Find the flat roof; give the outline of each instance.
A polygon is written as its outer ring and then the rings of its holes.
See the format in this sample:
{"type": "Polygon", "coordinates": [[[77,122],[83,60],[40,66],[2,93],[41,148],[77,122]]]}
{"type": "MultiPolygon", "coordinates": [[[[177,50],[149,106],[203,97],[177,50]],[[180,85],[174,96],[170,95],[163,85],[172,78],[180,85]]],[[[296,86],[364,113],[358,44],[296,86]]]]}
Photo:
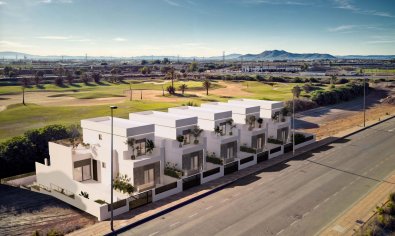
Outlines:
{"type": "Polygon", "coordinates": [[[230,109],[224,110],[220,110],[208,107],[202,107],[186,106],[183,106],[179,107],[168,108],[169,113],[180,114],[185,114],[197,116],[200,119],[212,120],[216,120],[230,118],[232,117],[232,110],[230,109]]]}
{"type": "Polygon", "coordinates": [[[135,121],[146,121],[153,124],[158,125],[170,127],[179,127],[191,125],[196,125],[197,123],[197,116],[195,115],[187,115],[170,113],[166,112],[156,111],[144,111],[142,112],[130,113],[129,115],[129,119],[135,121]]]}
{"type": "MultiPolygon", "coordinates": [[[[155,132],[154,125],[149,123],[136,121],[115,117],[113,117],[113,128],[114,134],[125,136],[130,136],[153,132],[155,132]]],[[[110,133],[111,129],[111,116],[106,116],[104,117],[99,117],[81,120],[81,124],[82,128],[85,128],[102,132],[110,133]]]]}
{"type": "Polygon", "coordinates": [[[215,102],[212,102],[208,103],[201,104],[202,108],[203,107],[214,109],[227,110],[231,109],[233,113],[238,114],[245,114],[258,113],[260,112],[260,108],[259,105],[250,104],[246,103],[233,103],[215,102]]]}
{"type": "Polygon", "coordinates": [[[261,109],[276,109],[281,108],[284,106],[284,102],[280,101],[263,100],[253,99],[248,99],[240,98],[242,99],[237,99],[229,100],[228,103],[235,104],[247,104],[256,105],[260,106],[261,109]]]}

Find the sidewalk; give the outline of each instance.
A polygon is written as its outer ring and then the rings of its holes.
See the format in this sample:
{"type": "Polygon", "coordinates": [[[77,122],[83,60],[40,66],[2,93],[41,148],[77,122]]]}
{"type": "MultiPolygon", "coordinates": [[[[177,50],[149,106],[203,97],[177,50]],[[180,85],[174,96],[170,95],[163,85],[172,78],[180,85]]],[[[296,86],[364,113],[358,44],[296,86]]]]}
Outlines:
{"type": "Polygon", "coordinates": [[[351,236],[360,228],[362,224],[366,222],[374,215],[376,206],[380,206],[384,204],[388,199],[388,197],[391,192],[395,192],[395,174],[386,179],[387,182],[383,182],[378,185],[375,189],[370,192],[349,209],[333,222],[329,226],[319,233],[319,235],[332,236],[343,235],[347,235],[351,236]]]}
{"type": "MultiPolygon", "coordinates": [[[[149,204],[115,217],[114,222],[114,228],[118,229],[145,219],[148,217],[153,218],[154,215],[161,214],[162,211],[180,207],[180,206],[201,198],[213,191],[220,189],[220,188],[228,185],[239,179],[291,159],[293,158],[292,152],[290,152],[278,157],[262,162],[258,164],[212,181],[182,192],[164,199],[149,204]]],[[[309,152],[317,148],[331,143],[338,139],[363,129],[360,127],[353,127],[354,128],[345,131],[333,137],[329,137],[318,141],[295,151],[295,156],[309,152]]],[[[68,235],[101,235],[111,233],[110,228],[110,222],[108,219],[107,221],[103,221],[79,230],[73,232],[68,235]]],[[[367,126],[375,123],[377,122],[369,122],[367,126]]]]}

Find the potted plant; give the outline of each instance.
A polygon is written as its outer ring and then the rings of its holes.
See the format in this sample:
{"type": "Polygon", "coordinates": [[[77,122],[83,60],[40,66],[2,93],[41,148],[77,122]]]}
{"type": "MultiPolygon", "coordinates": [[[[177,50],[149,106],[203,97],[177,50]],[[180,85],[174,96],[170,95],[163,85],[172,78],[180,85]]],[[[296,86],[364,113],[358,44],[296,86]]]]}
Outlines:
{"type": "Polygon", "coordinates": [[[199,140],[197,139],[203,131],[203,129],[200,129],[199,126],[195,126],[192,130],[192,133],[195,139],[194,140],[194,144],[198,144],[199,142],[199,140]]]}
{"type": "Polygon", "coordinates": [[[278,121],[279,116],[279,112],[275,112],[272,116],[272,120],[274,121],[278,121]]]}
{"type": "Polygon", "coordinates": [[[257,121],[258,125],[259,123],[259,128],[263,127],[262,126],[263,120],[262,118],[258,118],[257,121]]]}
{"type": "Polygon", "coordinates": [[[233,135],[233,128],[237,127],[236,126],[236,125],[232,123],[234,123],[233,119],[229,119],[228,121],[227,119],[227,124],[228,124],[230,128],[229,133],[229,135],[233,135]]]}
{"type": "Polygon", "coordinates": [[[153,141],[148,139],[147,141],[146,139],[146,151],[150,154],[152,154],[153,150],[155,147],[155,145],[153,141]]]}
{"type": "Polygon", "coordinates": [[[255,116],[247,116],[246,119],[246,123],[250,125],[249,126],[248,130],[250,130],[250,132],[253,128],[253,126],[256,120],[255,116]]]}
{"type": "Polygon", "coordinates": [[[184,136],[180,135],[178,135],[176,139],[179,143],[179,147],[182,147],[182,144],[184,140],[184,136]]]}
{"type": "Polygon", "coordinates": [[[216,126],[214,129],[215,134],[218,136],[222,134],[222,128],[221,130],[219,126],[216,126]]]}
{"type": "Polygon", "coordinates": [[[131,159],[134,160],[135,160],[135,152],[134,154],[135,150],[135,145],[134,147],[135,143],[135,139],[131,138],[129,138],[125,143],[130,147],[132,148],[132,152],[131,159]]]}

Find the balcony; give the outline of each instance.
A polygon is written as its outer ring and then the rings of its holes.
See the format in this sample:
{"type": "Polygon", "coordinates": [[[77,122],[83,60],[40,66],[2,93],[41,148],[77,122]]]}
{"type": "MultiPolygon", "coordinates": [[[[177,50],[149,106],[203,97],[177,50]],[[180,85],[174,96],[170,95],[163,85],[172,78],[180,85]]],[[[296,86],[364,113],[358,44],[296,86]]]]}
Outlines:
{"type": "Polygon", "coordinates": [[[142,152],[139,151],[135,149],[134,151],[130,146],[128,149],[128,150],[123,152],[123,159],[126,160],[135,160],[135,161],[147,159],[155,157],[160,156],[160,148],[154,148],[152,152],[150,153],[146,151],[142,152]]]}

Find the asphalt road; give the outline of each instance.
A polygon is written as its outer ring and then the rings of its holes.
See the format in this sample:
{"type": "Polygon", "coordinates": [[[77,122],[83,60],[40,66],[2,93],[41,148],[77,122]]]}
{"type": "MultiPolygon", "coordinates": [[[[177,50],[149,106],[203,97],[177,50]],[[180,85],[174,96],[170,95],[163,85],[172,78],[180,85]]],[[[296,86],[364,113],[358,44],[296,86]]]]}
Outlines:
{"type": "Polygon", "coordinates": [[[130,230],[122,235],[249,235],[314,235],[372,189],[395,169],[395,119],[386,122],[344,139],[301,156],[291,161],[272,167],[254,175],[243,178],[227,188],[207,197],[130,230]]]}

